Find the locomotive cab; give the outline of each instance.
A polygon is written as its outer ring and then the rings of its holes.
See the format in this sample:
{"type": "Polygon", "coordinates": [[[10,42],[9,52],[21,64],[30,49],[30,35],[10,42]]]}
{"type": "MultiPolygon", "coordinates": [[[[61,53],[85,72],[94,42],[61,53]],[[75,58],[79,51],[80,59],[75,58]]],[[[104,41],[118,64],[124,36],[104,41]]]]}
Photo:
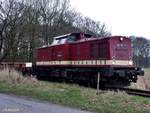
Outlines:
{"type": "Polygon", "coordinates": [[[59,37],[54,37],[53,40],[52,45],[62,44],[73,43],[78,41],[85,40],[92,37],[92,35],[81,33],[70,33],[70,34],[58,36],[59,37]]]}

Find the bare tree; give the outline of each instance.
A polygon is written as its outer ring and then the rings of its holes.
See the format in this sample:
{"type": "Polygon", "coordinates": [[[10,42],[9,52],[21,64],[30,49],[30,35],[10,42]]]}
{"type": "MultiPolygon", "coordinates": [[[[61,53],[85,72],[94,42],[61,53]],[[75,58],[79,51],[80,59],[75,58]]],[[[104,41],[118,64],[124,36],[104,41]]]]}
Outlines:
{"type": "Polygon", "coordinates": [[[138,66],[143,66],[148,67],[149,65],[150,51],[150,43],[146,38],[140,37],[136,37],[133,41],[133,51],[134,55],[133,53],[134,56],[133,56],[135,64],[138,66]]]}
{"type": "Polygon", "coordinates": [[[106,28],[105,24],[101,23],[97,21],[95,21],[88,17],[84,17],[80,14],[78,14],[76,21],[74,25],[79,28],[81,29],[81,31],[95,35],[101,37],[109,36],[112,34],[110,32],[106,30],[106,28]]]}
{"type": "Polygon", "coordinates": [[[106,29],[105,25],[86,17],[83,17],[81,14],[70,8],[70,4],[69,0],[6,0],[0,2],[0,62],[4,60],[5,59],[13,61],[16,59],[21,59],[35,63],[36,49],[36,48],[46,44],[47,46],[51,40],[50,36],[51,37],[71,32],[84,32],[100,36],[105,36],[109,34],[109,33],[106,29]]]}
{"type": "Polygon", "coordinates": [[[43,27],[42,31],[42,35],[45,41],[46,46],[49,42],[49,37],[51,37],[55,35],[56,33],[55,29],[56,25],[58,27],[60,23],[62,18],[63,18],[64,14],[64,13],[67,9],[69,7],[68,3],[69,5],[69,1],[67,0],[41,0],[40,12],[41,16],[41,19],[42,29],[43,27]]]}
{"type": "Polygon", "coordinates": [[[19,2],[15,0],[7,0],[2,2],[1,1],[0,10],[0,26],[1,24],[0,31],[0,62],[4,59],[9,55],[13,60],[16,55],[16,53],[12,51],[16,50],[15,49],[17,50],[17,46],[19,39],[20,38],[18,33],[19,29],[19,26],[24,22],[23,15],[24,6],[22,5],[23,3],[23,1],[19,1],[19,2]]]}

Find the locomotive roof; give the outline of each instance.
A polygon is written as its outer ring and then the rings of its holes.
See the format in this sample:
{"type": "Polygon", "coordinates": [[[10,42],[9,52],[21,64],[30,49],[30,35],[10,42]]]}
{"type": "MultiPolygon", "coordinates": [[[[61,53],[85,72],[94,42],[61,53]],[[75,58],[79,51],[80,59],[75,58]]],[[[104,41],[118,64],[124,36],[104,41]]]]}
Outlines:
{"type": "Polygon", "coordinates": [[[57,39],[62,38],[68,36],[72,35],[71,34],[71,33],[67,34],[54,37],[52,38],[57,39]]]}
{"type": "Polygon", "coordinates": [[[98,40],[108,40],[114,38],[118,38],[122,37],[125,38],[129,38],[125,36],[109,36],[107,37],[97,37],[85,38],[78,41],[81,42],[87,41],[98,40]]]}
{"type": "MultiPolygon", "coordinates": [[[[86,34],[84,33],[85,38],[79,40],[73,43],[80,42],[90,41],[94,40],[92,41],[97,40],[108,40],[114,38],[118,38],[116,37],[120,38],[118,37],[129,38],[125,36],[115,36],[101,37],[93,37],[92,35],[88,34],[86,34]]],[[[52,38],[55,40],[67,37],[67,36],[76,35],[80,35],[80,33],[71,33],[63,35],[62,35],[55,37],[52,38]]],[[[52,44],[50,45],[44,45],[43,47],[39,47],[42,48],[49,47],[50,46],[54,46],[52,44]]],[[[60,45],[58,44],[53,44],[56,45],[60,45]]]]}

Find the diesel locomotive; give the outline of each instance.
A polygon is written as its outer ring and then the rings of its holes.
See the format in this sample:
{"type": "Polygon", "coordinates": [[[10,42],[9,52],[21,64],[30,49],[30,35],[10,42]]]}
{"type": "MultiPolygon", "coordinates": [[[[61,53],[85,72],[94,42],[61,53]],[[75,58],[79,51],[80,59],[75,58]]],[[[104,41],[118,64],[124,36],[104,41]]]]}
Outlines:
{"type": "Polygon", "coordinates": [[[136,82],[138,78],[138,76],[142,76],[144,75],[144,71],[139,67],[134,66],[132,58],[132,46],[131,41],[128,37],[122,36],[99,37],[96,37],[89,34],[83,33],[72,33],[68,34],[59,36],[53,38],[53,41],[51,45],[41,47],[37,49],[37,53],[36,66],[33,67],[33,72],[38,78],[42,78],[45,77],[51,79],[62,79],[76,81],[80,81],[92,83],[96,83],[97,81],[97,73],[100,73],[100,79],[101,81],[110,82],[114,83],[119,82],[125,83],[136,82]]]}

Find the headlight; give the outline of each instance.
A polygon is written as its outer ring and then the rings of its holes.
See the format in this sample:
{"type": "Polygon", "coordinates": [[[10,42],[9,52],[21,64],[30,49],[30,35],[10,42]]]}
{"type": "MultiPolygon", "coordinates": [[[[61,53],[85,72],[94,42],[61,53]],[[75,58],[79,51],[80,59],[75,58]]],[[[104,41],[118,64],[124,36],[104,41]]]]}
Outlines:
{"type": "Polygon", "coordinates": [[[115,63],[115,61],[112,61],[113,66],[115,63]]]}
{"type": "Polygon", "coordinates": [[[144,68],[141,68],[141,71],[144,71],[144,68]]]}
{"type": "Polygon", "coordinates": [[[123,37],[122,38],[121,36],[120,41],[123,41],[123,37]]]}
{"type": "Polygon", "coordinates": [[[129,61],[129,65],[133,65],[133,62],[131,61],[129,61]]]}

